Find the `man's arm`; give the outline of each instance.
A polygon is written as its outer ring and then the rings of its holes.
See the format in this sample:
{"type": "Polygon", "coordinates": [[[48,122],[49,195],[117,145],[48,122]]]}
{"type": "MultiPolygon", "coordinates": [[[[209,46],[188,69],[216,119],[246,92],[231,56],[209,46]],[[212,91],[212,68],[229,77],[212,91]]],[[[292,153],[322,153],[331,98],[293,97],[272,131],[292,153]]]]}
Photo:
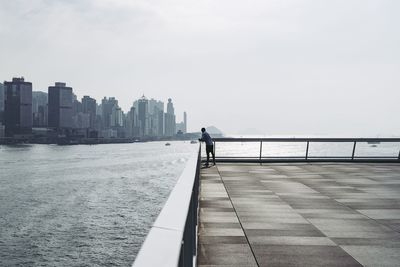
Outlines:
{"type": "Polygon", "coordinates": [[[203,132],[201,138],[197,139],[201,142],[204,141],[202,142],[206,141],[204,139],[204,134],[203,132]]]}

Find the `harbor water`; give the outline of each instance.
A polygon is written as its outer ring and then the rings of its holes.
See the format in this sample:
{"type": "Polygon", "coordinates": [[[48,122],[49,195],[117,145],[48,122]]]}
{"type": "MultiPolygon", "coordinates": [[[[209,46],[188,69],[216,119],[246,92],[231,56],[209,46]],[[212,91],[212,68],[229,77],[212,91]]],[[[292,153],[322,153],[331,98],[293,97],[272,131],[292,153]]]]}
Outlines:
{"type": "Polygon", "coordinates": [[[184,167],[189,155],[195,152],[197,146],[186,142],[171,142],[171,146],[165,146],[165,142],[152,142],[150,143],[118,144],[87,146],[30,145],[10,146],[0,146],[0,266],[130,266],[154,220],[157,216],[184,167]]]}

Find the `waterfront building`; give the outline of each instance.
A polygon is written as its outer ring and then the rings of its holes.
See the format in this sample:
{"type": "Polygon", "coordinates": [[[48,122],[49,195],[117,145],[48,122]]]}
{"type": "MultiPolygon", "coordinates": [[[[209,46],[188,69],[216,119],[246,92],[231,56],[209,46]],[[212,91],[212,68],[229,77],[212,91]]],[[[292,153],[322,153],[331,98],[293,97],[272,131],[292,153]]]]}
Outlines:
{"type": "Polygon", "coordinates": [[[66,86],[66,83],[56,82],[54,86],[49,86],[48,91],[48,127],[56,129],[62,131],[72,128],[73,124],[72,118],[73,116],[73,99],[72,88],[66,86]]]}
{"type": "Polygon", "coordinates": [[[4,116],[5,132],[5,136],[8,137],[24,136],[32,134],[32,83],[25,81],[23,77],[20,78],[13,78],[11,82],[4,82],[5,96],[4,116]]]}
{"type": "Polygon", "coordinates": [[[90,114],[88,114],[81,112],[79,112],[72,117],[73,124],[73,128],[76,129],[86,129],[90,128],[90,114]]]}
{"type": "Polygon", "coordinates": [[[101,108],[102,120],[103,126],[102,124],[103,129],[109,129],[111,126],[111,121],[112,111],[114,106],[118,106],[118,101],[113,97],[109,97],[108,100],[105,96],[102,100],[101,108]]]}
{"type": "Polygon", "coordinates": [[[82,103],[78,100],[76,95],[75,94],[71,94],[73,95],[72,106],[72,111],[73,115],[75,115],[81,112],[83,112],[83,108],[82,103]]]}
{"type": "Polygon", "coordinates": [[[95,128],[98,132],[99,131],[104,128],[103,127],[102,109],[102,104],[97,104],[96,107],[96,113],[95,124],[95,128]]]}
{"type": "Polygon", "coordinates": [[[149,100],[149,109],[148,107],[149,115],[149,135],[152,136],[163,136],[164,132],[164,115],[163,117],[164,109],[164,104],[162,101],[158,101],[154,99],[150,99],[152,100],[149,100]]]}
{"type": "Polygon", "coordinates": [[[111,121],[110,126],[113,128],[118,127],[122,127],[123,125],[123,117],[124,115],[121,108],[117,105],[114,105],[111,112],[111,121]]]}
{"type": "Polygon", "coordinates": [[[0,85],[0,126],[1,126],[3,122],[4,106],[4,86],[1,82],[0,85]]]}
{"type": "Polygon", "coordinates": [[[187,133],[187,114],[185,110],[184,115],[184,122],[183,120],[184,124],[184,131],[182,132],[187,133]]]}
{"type": "Polygon", "coordinates": [[[172,99],[170,98],[168,99],[167,108],[167,113],[170,114],[174,114],[174,107],[172,101],[172,99]]]}
{"type": "Polygon", "coordinates": [[[135,128],[136,124],[135,115],[135,107],[132,106],[129,112],[126,114],[125,119],[124,125],[126,137],[131,138],[133,138],[135,135],[135,128]]]}
{"type": "Polygon", "coordinates": [[[164,136],[164,106],[163,104],[162,108],[159,108],[156,114],[157,118],[158,126],[158,136],[164,136]]]}
{"type": "Polygon", "coordinates": [[[96,114],[97,104],[95,99],[90,97],[91,96],[84,96],[82,99],[82,109],[83,113],[88,114],[89,114],[89,126],[91,129],[95,129],[96,119],[96,114]]]}
{"type": "Polygon", "coordinates": [[[148,136],[149,132],[149,129],[148,124],[149,126],[148,119],[149,114],[148,111],[148,102],[147,98],[143,95],[141,99],[139,99],[137,103],[138,105],[138,113],[139,131],[140,131],[139,134],[141,136],[148,136]]]}
{"type": "Polygon", "coordinates": [[[47,127],[48,114],[47,110],[48,100],[48,94],[44,92],[40,91],[33,91],[32,94],[32,109],[33,123],[33,127],[47,127]]]}
{"type": "Polygon", "coordinates": [[[165,126],[165,132],[164,130],[165,136],[174,136],[176,133],[176,119],[175,117],[173,104],[171,98],[168,99],[167,108],[167,113],[165,113],[165,120],[164,118],[165,126]]]}

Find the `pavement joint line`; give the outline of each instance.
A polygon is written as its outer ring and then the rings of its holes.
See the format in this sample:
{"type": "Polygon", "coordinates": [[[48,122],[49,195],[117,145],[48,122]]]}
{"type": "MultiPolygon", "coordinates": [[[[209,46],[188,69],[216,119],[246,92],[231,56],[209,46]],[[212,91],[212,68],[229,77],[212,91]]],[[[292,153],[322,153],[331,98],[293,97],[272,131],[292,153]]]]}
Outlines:
{"type": "MultiPolygon", "coordinates": [[[[377,219],[372,218],[360,212],[356,209],[351,208],[345,204],[341,202],[336,200],[336,199],[331,197],[331,196],[323,194],[315,189],[314,188],[312,189],[318,192],[318,193],[327,197],[331,200],[338,204],[347,208],[358,214],[375,222],[381,226],[387,227],[393,231],[399,233],[400,230],[393,229],[391,226],[380,223],[377,219]]],[[[329,175],[324,174],[320,174],[323,178],[327,178],[330,179],[329,175]]],[[[380,196],[378,194],[372,193],[368,193],[376,196],[380,196]]],[[[310,187],[302,182],[300,182],[304,185],[308,187],[310,187]]],[[[276,171],[282,174],[282,172],[278,170],[276,171]]],[[[341,164],[337,164],[339,168],[341,165],[341,164]]],[[[368,165],[373,166],[372,164],[368,164],[368,165]]],[[[306,164],[302,166],[307,166],[307,164],[306,164]]],[[[388,165],[391,166],[393,165],[388,165]]]]}
{"type": "MultiPolygon", "coordinates": [[[[327,196],[327,197],[340,205],[352,210],[353,211],[358,214],[373,221],[381,226],[387,227],[388,228],[397,233],[399,233],[400,230],[396,230],[391,227],[391,226],[383,224],[375,219],[368,216],[360,212],[356,209],[353,209],[349,207],[345,204],[341,202],[340,202],[333,198],[329,196],[327,196]]],[[[321,176],[325,177],[325,178],[327,177],[326,174],[321,174],[321,176]]],[[[376,196],[380,196],[374,193],[369,193],[376,196]]],[[[321,194],[319,191],[317,192],[321,194]]],[[[308,186],[307,184],[306,186],[308,186]]],[[[314,190],[316,190],[315,188],[314,190]]]]}
{"type": "Polygon", "coordinates": [[[236,210],[229,193],[227,189],[224,181],[219,170],[217,165],[215,165],[222,183],[227,194],[235,214],[246,239],[248,245],[255,261],[258,267],[260,267],[260,265],[255,254],[247,236],[246,232],[238,215],[236,210]]]}
{"type": "MultiPolygon", "coordinates": [[[[308,219],[299,213],[297,214],[299,215],[321,232],[321,234],[322,234],[331,241],[338,247],[343,250],[343,251],[357,262],[362,266],[363,264],[342,248],[341,245],[340,245],[333,241],[330,237],[326,235],[316,226],[308,219]]],[[[357,211],[352,209],[344,204],[337,201],[329,196],[326,196],[331,200],[332,200],[337,203],[338,203],[342,206],[346,207],[346,208],[356,212],[368,218],[370,218],[369,217],[362,214],[357,211]]],[[[293,209],[295,210],[291,205],[282,199],[281,199],[279,195],[277,195],[279,198],[293,209]]],[[[316,191],[320,194],[325,196],[325,194],[323,194],[316,189],[315,188],[311,188],[316,191]]],[[[310,187],[301,181],[297,181],[300,183],[310,188],[310,187]]],[[[285,174],[280,170],[276,170],[278,173],[283,174],[285,174]]],[[[326,177],[324,174],[320,175],[326,178],[326,177]]],[[[289,179],[291,179],[290,176],[289,179]]],[[[275,191],[274,194],[276,194],[275,191]]]]}

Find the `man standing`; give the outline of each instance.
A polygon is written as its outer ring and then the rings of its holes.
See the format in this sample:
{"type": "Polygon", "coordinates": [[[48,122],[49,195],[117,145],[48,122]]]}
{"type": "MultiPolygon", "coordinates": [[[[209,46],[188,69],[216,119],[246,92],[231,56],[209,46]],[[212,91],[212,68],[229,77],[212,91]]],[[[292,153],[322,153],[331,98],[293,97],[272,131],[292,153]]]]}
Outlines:
{"type": "Polygon", "coordinates": [[[202,135],[201,139],[198,140],[200,141],[204,141],[206,144],[206,150],[207,158],[206,167],[210,166],[209,165],[209,154],[211,153],[213,157],[213,163],[215,166],[215,161],[214,148],[213,141],[210,135],[207,133],[205,128],[203,128],[201,129],[202,135]]]}

